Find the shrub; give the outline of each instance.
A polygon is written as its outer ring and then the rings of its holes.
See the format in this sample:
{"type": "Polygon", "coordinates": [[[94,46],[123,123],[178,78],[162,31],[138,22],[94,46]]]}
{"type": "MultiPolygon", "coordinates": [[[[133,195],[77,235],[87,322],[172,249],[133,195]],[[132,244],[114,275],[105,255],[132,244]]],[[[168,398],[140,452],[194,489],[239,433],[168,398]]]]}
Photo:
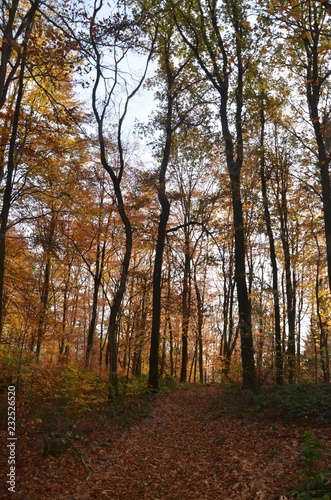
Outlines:
{"type": "Polygon", "coordinates": [[[301,450],[301,455],[300,459],[303,464],[303,468],[300,472],[301,475],[298,487],[292,487],[288,493],[289,496],[298,500],[331,500],[331,472],[329,468],[325,470],[321,470],[320,463],[323,457],[323,445],[321,441],[317,439],[311,431],[305,431],[304,435],[305,437],[301,450]]]}

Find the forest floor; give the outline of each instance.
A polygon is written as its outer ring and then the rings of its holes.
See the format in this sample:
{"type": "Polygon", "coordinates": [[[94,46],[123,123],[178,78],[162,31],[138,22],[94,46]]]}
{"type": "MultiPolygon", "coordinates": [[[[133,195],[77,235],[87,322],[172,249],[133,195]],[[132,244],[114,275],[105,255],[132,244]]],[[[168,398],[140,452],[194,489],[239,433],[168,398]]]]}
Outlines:
{"type": "MultiPolygon", "coordinates": [[[[5,454],[1,453],[0,466],[1,474],[0,499],[45,500],[52,498],[63,500],[112,499],[134,500],[138,499],[171,500],[207,499],[220,500],[238,499],[258,500],[285,499],[289,487],[297,483],[302,464],[299,459],[305,430],[311,429],[316,437],[322,440],[325,449],[331,449],[331,428],[330,424],[318,425],[303,418],[290,421],[261,412],[257,413],[251,411],[248,395],[231,393],[215,385],[173,390],[169,393],[130,402],[116,415],[103,412],[77,417],[74,425],[62,429],[62,434],[55,434],[46,442],[41,420],[21,417],[17,434],[16,492],[12,494],[3,488],[6,480],[2,477],[8,468],[5,454]],[[64,446],[58,457],[52,448],[57,439],[64,446]]],[[[6,438],[4,433],[0,435],[2,446],[6,438]]]]}

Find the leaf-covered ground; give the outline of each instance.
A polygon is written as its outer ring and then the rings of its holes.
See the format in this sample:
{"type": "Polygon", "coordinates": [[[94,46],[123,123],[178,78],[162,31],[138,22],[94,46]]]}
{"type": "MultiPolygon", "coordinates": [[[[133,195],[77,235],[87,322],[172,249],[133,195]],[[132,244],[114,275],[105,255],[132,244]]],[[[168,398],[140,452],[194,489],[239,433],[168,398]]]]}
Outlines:
{"type": "MultiPolygon", "coordinates": [[[[11,496],[16,499],[34,500],[55,498],[63,500],[112,499],[161,499],[181,500],[198,499],[230,499],[267,500],[284,498],[289,486],[296,483],[301,465],[299,459],[304,431],[309,428],[323,441],[325,450],[331,448],[331,426],[312,424],[304,419],[289,421],[250,411],[249,403],[243,395],[233,396],[216,385],[174,391],[149,400],[128,404],[122,414],[116,417],[102,414],[78,419],[75,428],[56,437],[66,450],[57,457],[43,455],[44,451],[48,452],[40,422],[21,418],[18,434],[16,481],[16,493],[11,496]]],[[[5,480],[2,473],[0,498],[12,498],[4,488],[5,480]]],[[[6,457],[4,453],[1,460],[1,470],[6,473],[6,457]]]]}

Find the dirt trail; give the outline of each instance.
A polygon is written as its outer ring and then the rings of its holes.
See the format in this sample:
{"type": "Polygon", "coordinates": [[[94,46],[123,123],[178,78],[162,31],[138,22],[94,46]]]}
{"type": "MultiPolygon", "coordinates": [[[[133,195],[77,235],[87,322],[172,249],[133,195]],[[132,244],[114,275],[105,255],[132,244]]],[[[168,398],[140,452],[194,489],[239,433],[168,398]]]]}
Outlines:
{"type": "Polygon", "coordinates": [[[278,499],[295,480],[303,431],[298,426],[271,422],[263,419],[240,414],[240,408],[234,413],[226,402],[222,403],[222,395],[219,387],[211,386],[179,391],[157,397],[151,404],[151,416],[136,422],[128,429],[115,428],[108,419],[98,421],[74,447],[58,458],[43,458],[41,444],[28,442],[28,434],[22,441],[18,467],[16,499],[35,500],[53,498],[61,500],[113,499],[136,500],[140,499],[167,500],[214,499],[227,500],[231,499],[264,500],[278,499]]]}

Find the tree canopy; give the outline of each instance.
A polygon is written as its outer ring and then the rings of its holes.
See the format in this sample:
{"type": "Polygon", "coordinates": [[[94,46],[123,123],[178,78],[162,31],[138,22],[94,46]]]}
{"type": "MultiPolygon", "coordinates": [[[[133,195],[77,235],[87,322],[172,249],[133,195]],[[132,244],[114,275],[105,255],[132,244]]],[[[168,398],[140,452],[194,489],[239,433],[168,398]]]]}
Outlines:
{"type": "Polygon", "coordinates": [[[1,45],[0,80],[0,362],[4,372],[16,377],[37,363],[75,363],[108,378],[110,400],[119,394],[119,381],[147,374],[147,388],[157,392],[160,376],[198,382],[240,380],[244,387],[253,389],[264,383],[330,381],[329,339],[331,287],[331,189],[330,178],[331,138],[330,89],[331,19],[329,2],[309,0],[305,2],[212,0],[78,2],[74,0],[16,1],[3,3],[0,14],[1,45]],[[152,109],[148,121],[140,117],[141,102],[152,109]]]}

